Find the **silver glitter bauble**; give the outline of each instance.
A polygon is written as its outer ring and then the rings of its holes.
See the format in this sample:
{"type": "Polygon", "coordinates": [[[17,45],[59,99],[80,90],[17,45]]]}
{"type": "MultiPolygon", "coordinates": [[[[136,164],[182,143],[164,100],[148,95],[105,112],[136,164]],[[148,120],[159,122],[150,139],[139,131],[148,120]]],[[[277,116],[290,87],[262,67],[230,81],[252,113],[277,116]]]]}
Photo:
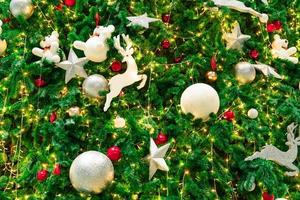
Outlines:
{"type": "Polygon", "coordinates": [[[34,11],[34,7],[31,0],[12,0],[10,3],[10,11],[14,17],[22,16],[26,19],[28,19],[32,15],[34,11]]]}
{"type": "Polygon", "coordinates": [[[250,63],[244,62],[239,62],[235,67],[235,69],[236,77],[239,83],[243,84],[250,83],[255,79],[256,73],[255,69],[250,63]]]}
{"type": "Polygon", "coordinates": [[[72,163],[71,168],[70,166],[69,176],[72,184],[75,189],[81,192],[100,193],[113,181],[114,177],[114,170],[113,165],[111,161],[107,156],[102,153],[95,151],[88,151],[83,153],[76,157],[76,158],[72,163]]]}
{"type": "Polygon", "coordinates": [[[248,113],[247,114],[249,118],[254,119],[258,117],[258,111],[256,109],[252,108],[248,111],[248,113]]]}
{"type": "Polygon", "coordinates": [[[108,82],[105,78],[104,76],[96,74],[93,75],[89,76],[88,76],[83,83],[83,89],[84,93],[91,97],[100,97],[99,94],[100,91],[104,91],[108,90],[108,82]]]}

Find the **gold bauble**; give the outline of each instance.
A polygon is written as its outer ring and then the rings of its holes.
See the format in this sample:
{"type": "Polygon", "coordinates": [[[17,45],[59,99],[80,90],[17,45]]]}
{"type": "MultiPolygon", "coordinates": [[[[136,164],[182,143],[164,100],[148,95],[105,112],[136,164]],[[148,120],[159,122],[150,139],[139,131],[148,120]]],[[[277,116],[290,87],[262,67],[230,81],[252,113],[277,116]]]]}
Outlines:
{"type": "Polygon", "coordinates": [[[255,69],[250,63],[244,62],[239,62],[235,67],[235,69],[236,77],[239,83],[242,84],[250,83],[255,79],[256,73],[255,69]]]}
{"type": "Polygon", "coordinates": [[[214,71],[208,71],[205,76],[206,76],[206,79],[210,82],[215,82],[217,79],[217,73],[214,71]]]}
{"type": "Polygon", "coordinates": [[[5,52],[7,48],[7,45],[6,40],[1,40],[0,38],[0,56],[2,56],[5,52]]]}

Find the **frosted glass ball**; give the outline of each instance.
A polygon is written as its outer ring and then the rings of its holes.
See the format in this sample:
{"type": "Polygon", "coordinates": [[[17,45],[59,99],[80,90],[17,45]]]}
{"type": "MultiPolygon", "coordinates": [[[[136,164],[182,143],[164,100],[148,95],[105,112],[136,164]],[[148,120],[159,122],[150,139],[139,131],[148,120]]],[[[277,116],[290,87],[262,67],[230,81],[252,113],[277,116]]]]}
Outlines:
{"type": "Polygon", "coordinates": [[[10,11],[14,17],[22,16],[26,19],[27,19],[32,16],[32,15],[34,11],[34,7],[31,0],[12,0],[10,3],[10,11]]]}
{"type": "Polygon", "coordinates": [[[239,62],[235,67],[235,69],[236,77],[239,83],[243,84],[250,83],[255,79],[256,73],[255,69],[250,63],[244,62],[239,62]]]}
{"type": "Polygon", "coordinates": [[[219,109],[220,103],[219,97],[218,94],[214,88],[207,84],[202,83],[198,83],[192,85],[185,89],[185,90],[182,94],[180,102],[180,105],[182,110],[185,114],[190,113],[194,116],[195,119],[199,119],[199,118],[205,121],[209,119],[210,112],[211,113],[217,113],[219,109]]]}
{"type": "Polygon", "coordinates": [[[108,82],[105,78],[104,76],[96,74],[89,76],[84,80],[83,85],[83,89],[84,93],[91,97],[96,97],[94,98],[100,97],[99,93],[100,91],[104,91],[108,90],[108,82]]]}
{"type": "Polygon", "coordinates": [[[248,111],[248,113],[247,114],[249,118],[254,119],[258,117],[258,111],[256,109],[252,108],[248,111]]]}
{"type": "Polygon", "coordinates": [[[106,60],[107,56],[108,47],[104,48],[106,45],[101,38],[97,37],[93,36],[95,37],[92,37],[86,41],[86,47],[84,51],[85,56],[90,60],[94,62],[101,62],[105,60],[106,60]]]}

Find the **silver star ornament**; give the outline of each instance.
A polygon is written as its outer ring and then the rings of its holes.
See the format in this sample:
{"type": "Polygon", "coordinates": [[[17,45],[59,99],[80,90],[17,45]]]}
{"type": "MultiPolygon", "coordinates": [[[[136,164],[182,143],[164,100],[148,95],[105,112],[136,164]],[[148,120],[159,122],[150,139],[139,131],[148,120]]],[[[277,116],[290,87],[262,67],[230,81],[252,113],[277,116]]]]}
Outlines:
{"type": "Polygon", "coordinates": [[[65,81],[66,84],[73,78],[77,75],[81,77],[86,78],[87,77],[87,73],[85,71],[83,67],[88,61],[89,60],[85,57],[81,58],[78,58],[73,49],[71,48],[68,56],[68,60],[63,61],[57,64],[56,65],[61,68],[65,70],[66,70],[65,81]]]}
{"type": "Polygon", "coordinates": [[[127,26],[137,25],[141,26],[145,28],[149,28],[149,23],[157,21],[159,21],[159,19],[153,18],[151,18],[147,17],[147,13],[143,13],[145,14],[139,16],[135,16],[127,17],[127,18],[130,22],[127,26]]]}
{"type": "Polygon", "coordinates": [[[225,39],[227,43],[226,47],[228,48],[226,49],[233,49],[242,50],[243,44],[243,43],[251,38],[251,36],[249,35],[245,35],[241,33],[240,27],[238,23],[236,23],[231,33],[225,33],[224,38],[225,39]]]}
{"type": "Polygon", "coordinates": [[[150,154],[148,158],[150,163],[149,170],[149,180],[151,179],[158,169],[165,171],[169,171],[169,168],[166,163],[163,157],[164,157],[170,145],[169,143],[159,148],[156,145],[152,138],[150,138],[150,154]]]}

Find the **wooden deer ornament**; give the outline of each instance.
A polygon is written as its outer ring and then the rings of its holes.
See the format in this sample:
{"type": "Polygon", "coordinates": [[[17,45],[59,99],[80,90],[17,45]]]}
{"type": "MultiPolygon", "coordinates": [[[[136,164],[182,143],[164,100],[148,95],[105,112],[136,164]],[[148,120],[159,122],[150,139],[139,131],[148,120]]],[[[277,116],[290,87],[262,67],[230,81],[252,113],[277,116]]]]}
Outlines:
{"type": "MultiPolygon", "coordinates": [[[[272,145],[268,145],[264,146],[262,150],[260,152],[256,152],[252,155],[246,158],[245,161],[248,161],[253,160],[259,158],[273,161],[279,164],[280,165],[284,166],[293,171],[287,172],[285,172],[285,175],[290,176],[297,176],[299,172],[299,170],[293,163],[296,159],[297,158],[298,150],[297,146],[300,145],[300,137],[299,135],[296,139],[294,133],[294,132],[297,127],[297,126],[294,122],[287,127],[287,140],[286,144],[289,148],[289,150],[285,152],[282,151],[272,145]]],[[[299,133],[300,135],[300,130],[299,133]]]]}
{"type": "Polygon", "coordinates": [[[125,72],[112,77],[109,81],[110,92],[106,95],[106,100],[104,108],[105,113],[106,112],[110,106],[111,102],[114,97],[118,96],[124,87],[134,84],[135,82],[142,81],[136,89],[140,89],[144,87],[147,79],[147,75],[143,74],[138,75],[138,70],[137,65],[134,58],[133,59],[132,55],[134,51],[132,47],[132,43],[128,35],[126,35],[122,34],[122,37],[126,44],[126,48],[121,47],[120,40],[120,35],[117,35],[119,36],[113,38],[114,40],[114,46],[123,57],[123,61],[121,62],[126,62],[127,64],[127,68],[125,72]]]}

